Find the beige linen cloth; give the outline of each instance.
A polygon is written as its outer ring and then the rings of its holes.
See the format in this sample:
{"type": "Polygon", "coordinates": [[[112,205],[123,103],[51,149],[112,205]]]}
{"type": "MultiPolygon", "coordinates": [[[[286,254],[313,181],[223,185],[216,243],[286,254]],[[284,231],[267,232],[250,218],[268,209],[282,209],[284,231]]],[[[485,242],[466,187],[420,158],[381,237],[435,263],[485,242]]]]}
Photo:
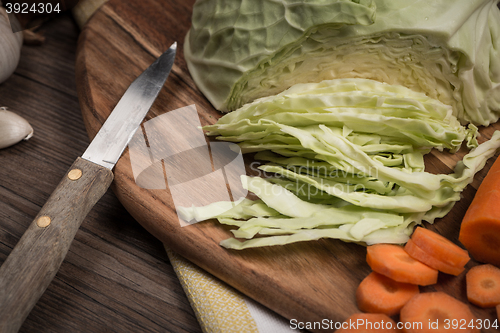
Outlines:
{"type": "MultiPolygon", "coordinates": [[[[170,260],[200,324],[204,332],[242,332],[277,333],[294,331],[287,320],[249,298],[171,250],[165,246],[166,251],[170,260]]],[[[80,0],[72,11],[77,24],[82,28],[87,21],[98,8],[108,0],[80,0]]]]}

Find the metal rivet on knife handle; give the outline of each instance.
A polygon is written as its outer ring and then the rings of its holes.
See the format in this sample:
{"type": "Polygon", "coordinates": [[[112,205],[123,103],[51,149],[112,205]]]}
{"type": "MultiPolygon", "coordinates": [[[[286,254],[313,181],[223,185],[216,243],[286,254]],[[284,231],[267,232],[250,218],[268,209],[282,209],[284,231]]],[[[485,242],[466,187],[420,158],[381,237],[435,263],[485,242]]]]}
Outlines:
{"type": "Polygon", "coordinates": [[[78,180],[83,174],[82,170],[78,169],[72,169],[68,174],[68,178],[73,181],[78,180]]]}
{"type": "Polygon", "coordinates": [[[45,228],[50,225],[51,221],[51,218],[48,216],[40,216],[42,217],[38,218],[37,223],[38,227],[43,228],[45,228]]]}

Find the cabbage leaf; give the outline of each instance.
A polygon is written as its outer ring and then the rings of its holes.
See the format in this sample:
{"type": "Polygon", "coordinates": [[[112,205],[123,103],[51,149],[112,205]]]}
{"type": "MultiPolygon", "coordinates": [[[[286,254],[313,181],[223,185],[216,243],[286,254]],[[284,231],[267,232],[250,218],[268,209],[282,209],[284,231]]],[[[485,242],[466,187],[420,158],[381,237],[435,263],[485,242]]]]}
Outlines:
{"type": "Polygon", "coordinates": [[[256,152],[255,159],[263,161],[257,177],[242,175],[241,180],[244,188],[259,198],[255,200],[244,199],[237,203],[219,202],[203,207],[185,207],[178,209],[182,219],[200,221],[215,218],[221,223],[236,226],[232,234],[243,241],[232,238],[222,241],[221,245],[234,249],[283,244],[322,238],[333,238],[365,244],[406,242],[415,225],[445,216],[460,198],[460,192],[473,180],[474,176],[496,152],[500,145],[500,131],[495,132],[490,140],[479,145],[476,139],[478,129],[474,126],[463,127],[453,114],[450,107],[421,93],[372,80],[355,78],[323,81],[319,83],[299,84],[277,95],[262,98],[220,118],[216,124],[204,127],[210,135],[222,140],[237,142],[245,152],[256,152]],[[455,151],[464,144],[473,148],[456,165],[453,174],[433,174],[425,171],[424,156],[434,149],[455,151]],[[308,115],[336,116],[333,122],[304,121],[308,115]],[[339,119],[338,114],[354,114],[357,121],[347,118],[339,119]],[[386,117],[382,125],[379,120],[370,120],[373,115],[386,117]],[[389,123],[399,124],[393,131],[386,129],[389,123]]]}

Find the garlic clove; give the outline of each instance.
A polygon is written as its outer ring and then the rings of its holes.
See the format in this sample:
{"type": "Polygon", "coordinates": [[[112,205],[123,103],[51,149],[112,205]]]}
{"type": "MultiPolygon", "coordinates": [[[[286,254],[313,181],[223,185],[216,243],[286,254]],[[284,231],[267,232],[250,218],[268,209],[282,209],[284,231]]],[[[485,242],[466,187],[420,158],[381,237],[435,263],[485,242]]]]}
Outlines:
{"type": "Polygon", "coordinates": [[[23,140],[27,140],[32,137],[34,131],[28,121],[13,112],[9,111],[6,108],[2,107],[0,109],[0,149],[8,147],[17,143],[23,140]]]}
{"type": "Polygon", "coordinates": [[[8,78],[12,75],[19,63],[23,38],[22,30],[13,34],[12,29],[10,22],[13,20],[14,24],[19,24],[14,16],[9,17],[4,8],[0,6],[0,83],[4,82],[8,78]]]}

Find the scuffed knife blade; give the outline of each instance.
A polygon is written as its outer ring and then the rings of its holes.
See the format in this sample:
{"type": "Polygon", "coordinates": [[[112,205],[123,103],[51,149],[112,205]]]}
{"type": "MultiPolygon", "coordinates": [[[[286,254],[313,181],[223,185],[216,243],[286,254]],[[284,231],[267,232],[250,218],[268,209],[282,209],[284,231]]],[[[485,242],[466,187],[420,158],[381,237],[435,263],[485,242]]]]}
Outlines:
{"type": "Polygon", "coordinates": [[[177,47],[176,42],[131,84],[81,158],[77,158],[64,178],[57,187],[6,260],[0,268],[0,332],[17,332],[35,304],[44,292],[56,274],[82,222],[92,208],[108,189],[113,179],[113,175],[111,171],[148,112],[163,86],[173,66],[177,47]]]}
{"type": "Polygon", "coordinates": [[[132,83],[84,153],[82,158],[103,166],[109,169],[112,169],[143,120],[159,93],[172,68],[176,52],[176,42],[132,83]]]}

